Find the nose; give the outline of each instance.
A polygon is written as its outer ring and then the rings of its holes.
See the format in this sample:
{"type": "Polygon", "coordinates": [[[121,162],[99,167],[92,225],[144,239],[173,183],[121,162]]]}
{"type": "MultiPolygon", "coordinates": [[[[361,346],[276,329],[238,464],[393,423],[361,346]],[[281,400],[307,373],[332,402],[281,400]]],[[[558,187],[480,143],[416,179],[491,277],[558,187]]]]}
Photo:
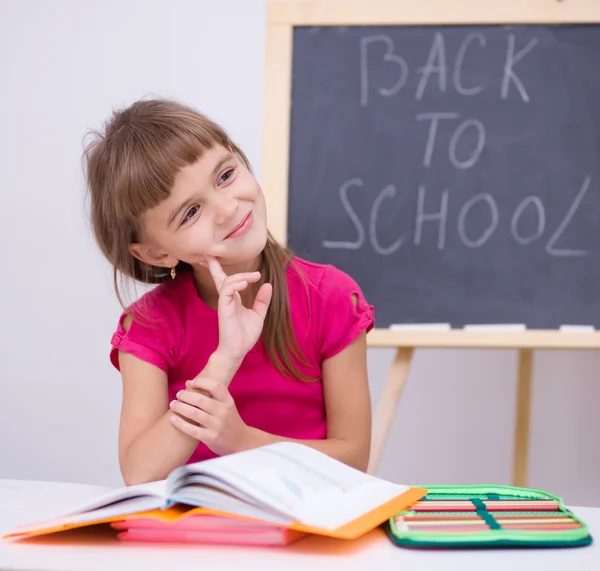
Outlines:
{"type": "Polygon", "coordinates": [[[227,223],[235,216],[238,206],[237,200],[226,193],[225,193],[215,195],[215,201],[214,205],[215,211],[215,218],[214,220],[216,225],[221,225],[227,223]]]}

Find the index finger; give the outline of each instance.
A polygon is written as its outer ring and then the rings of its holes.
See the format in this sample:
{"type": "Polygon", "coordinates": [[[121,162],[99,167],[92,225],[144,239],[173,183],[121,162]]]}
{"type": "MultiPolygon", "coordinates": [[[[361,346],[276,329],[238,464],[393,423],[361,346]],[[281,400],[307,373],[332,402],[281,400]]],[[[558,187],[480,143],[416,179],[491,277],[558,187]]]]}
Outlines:
{"type": "Polygon", "coordinates": [[[224,281],[227,277],[227,275],[222,268],[219,262],[215,257],[206,257],[208,268],[214,281],[218,291],[220,291],[224,281]]]}

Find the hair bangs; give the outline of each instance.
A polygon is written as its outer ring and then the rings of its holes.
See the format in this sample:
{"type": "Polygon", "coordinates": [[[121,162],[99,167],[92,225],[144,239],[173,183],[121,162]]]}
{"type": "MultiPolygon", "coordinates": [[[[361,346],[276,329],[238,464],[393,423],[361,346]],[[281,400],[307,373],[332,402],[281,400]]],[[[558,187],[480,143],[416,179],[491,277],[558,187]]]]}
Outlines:
{"type": "Polygon", "coordinates": [[[196,162],[209,150],[218,145],[231,149],[233,145],[227,136],[219,129],[214,128],[192,115],[186,117],[180,116],[157,117],[156,121],[130,125],[123,145],[122,168],[116,170],[120,173],[116,188],[116,209],[124,221],[139,221],[145,212],[155,207],[168,197],[174,185],[177,174],[185,167],[196,162]]]}

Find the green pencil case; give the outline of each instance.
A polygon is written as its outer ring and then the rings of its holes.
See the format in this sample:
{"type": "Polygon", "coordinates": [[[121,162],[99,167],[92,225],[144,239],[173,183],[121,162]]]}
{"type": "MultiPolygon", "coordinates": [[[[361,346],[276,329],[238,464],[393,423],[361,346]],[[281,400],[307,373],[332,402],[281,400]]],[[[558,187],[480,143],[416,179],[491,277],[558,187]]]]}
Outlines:
{"type": "Polygon", "coordinates": [[[587,525],[566,507],[560,497],[538,490],[508,486],[442,486],[421,486],[429,492],[419,502],[397,514],[386,523],[385,529],[392,542],[401,547],[424,548],[575,547],[588,545],[593,542],[587,525]]]}

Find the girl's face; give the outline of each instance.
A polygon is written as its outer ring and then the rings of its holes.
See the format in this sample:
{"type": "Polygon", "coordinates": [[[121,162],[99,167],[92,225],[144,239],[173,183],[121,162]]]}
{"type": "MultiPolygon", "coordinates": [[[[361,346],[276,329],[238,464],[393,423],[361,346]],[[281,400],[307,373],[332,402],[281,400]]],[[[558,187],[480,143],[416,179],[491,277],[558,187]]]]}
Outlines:
{"type": "Polygon", "coordinates": [[[197,162],[182,169],[178,174],[170,196],[157,206],[145,213],[142,242],[130,246],[132,253],[147,263],[170,268],[182,260],[194,266],[205,261],[205,256],[217,257],[223,267],[244,267],[254,263],[264,248],[267,240],[267,228],[265,199],[259,184],[238,156],[221,146],[216,146],[206,152],[197,162]]]}

